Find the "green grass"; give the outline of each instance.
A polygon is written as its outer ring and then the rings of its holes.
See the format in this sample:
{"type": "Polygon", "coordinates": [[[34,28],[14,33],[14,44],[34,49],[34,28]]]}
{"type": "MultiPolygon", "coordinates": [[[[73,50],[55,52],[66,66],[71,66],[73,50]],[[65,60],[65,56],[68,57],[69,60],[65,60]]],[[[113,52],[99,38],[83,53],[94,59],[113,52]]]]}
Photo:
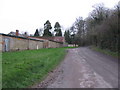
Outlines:
{"type": "Polygon", "coordinates": [[[112,57],[118,58],[118,52],[113,52],[109,50],[105,49],[101,49],[97,47],[93,46],[92,45],[91,49],[105,54],[107,55],[114,56],[112,57]]]}
{"type": "Polygon", "coordinates": [[[66,53],[65,50],[68,48],[50,48],[48,49],[31,50],[22,51],[12,52],[4,52],[2,55],[2,70],[3,68],[2,77],[2,87],[5,88],[24,88],[29,87],[36,83],[41,81],[47,76],[49,72],[55,68],[61,61],[64,57],[66,53]]]}
{"type": "Polygon", "coordinates": [[[1,90],[2,86],[2,53],[0,51],[0,90],[1,90]]]}

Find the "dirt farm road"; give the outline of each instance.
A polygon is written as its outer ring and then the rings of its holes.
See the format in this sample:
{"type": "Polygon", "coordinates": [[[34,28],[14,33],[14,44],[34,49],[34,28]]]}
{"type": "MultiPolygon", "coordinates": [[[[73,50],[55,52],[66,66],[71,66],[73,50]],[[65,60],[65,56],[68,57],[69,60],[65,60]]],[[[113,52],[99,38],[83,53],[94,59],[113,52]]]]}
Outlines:
{"type": "MultiPolygon", "coordinates": [[[[82,48],[78,48],[70,49],[68,50],[68,54],[66,55],[65,59],[57,69],[57,70],[52,73],[56,74],[57,75],[50,76],[53,78],[46,81],[50,81],[46,85],[47,88],[118,88],[118,60],[111,57],[98,52],[93,51],[87,47],[80,47],[82,48]]],[[[40,85],[36,86],[39,88],[40,85]]],[[[49,76],[48,78],[50,78],[49,76]]],[[[44,82],[46,82],[45,80],[44,82]]]]}

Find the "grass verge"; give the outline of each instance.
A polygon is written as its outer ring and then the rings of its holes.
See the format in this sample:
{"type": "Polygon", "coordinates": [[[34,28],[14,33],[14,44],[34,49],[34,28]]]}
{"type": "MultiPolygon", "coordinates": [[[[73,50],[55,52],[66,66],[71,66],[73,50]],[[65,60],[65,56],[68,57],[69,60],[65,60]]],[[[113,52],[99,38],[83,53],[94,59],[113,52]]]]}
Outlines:
{"type": "Polygon", "coordinates": [[[116,58],[118,58],[118,54],[119,56],[118,52],[113,52],[109,50],[105,49],[101,49],[97,47],[93,46],[91,46],[91,49],[105,54],[108,55],[112,56],[116,58]]]}
{"type": "Polygon", "coordinates": [[[0,90],[2,89],[2,52],[0,52],[0,90]]]}
{"type": "Polygon", "coordinates": [[[2,55],[2,67],[3,71],[2,76],[2,87],[5,88],[25,88],[30,86],[36,83],[37,82],[42,81],[45,76],[47,76],[47,74],[57,66],[64,57],[66,53],[66,51],[64,51],[68,48],[50,48],[48,49],[31,50],[30,50],[14,52],[4,52],[2,55]]]}

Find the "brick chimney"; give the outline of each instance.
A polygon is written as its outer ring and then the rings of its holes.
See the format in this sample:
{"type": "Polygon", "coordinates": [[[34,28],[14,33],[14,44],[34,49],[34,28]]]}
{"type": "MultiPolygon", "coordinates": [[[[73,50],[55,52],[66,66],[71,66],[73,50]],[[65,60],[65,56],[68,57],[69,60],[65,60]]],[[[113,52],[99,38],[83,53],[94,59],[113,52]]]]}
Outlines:
{"type": "Polygon", "coordinates": [[[16,36],[19,36],[19,30],[16,30],[16,36]]]}

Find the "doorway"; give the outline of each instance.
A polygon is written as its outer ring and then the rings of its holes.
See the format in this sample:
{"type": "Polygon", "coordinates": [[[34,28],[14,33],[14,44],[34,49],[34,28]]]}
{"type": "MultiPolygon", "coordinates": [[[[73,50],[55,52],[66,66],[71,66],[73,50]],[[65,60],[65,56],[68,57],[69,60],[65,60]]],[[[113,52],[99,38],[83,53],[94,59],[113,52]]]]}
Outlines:
{"type": "Polygon", "coordinates": [[[10,39],[9,38],[5,38],[5,51],[9,51],[10,49],[10,39]]]}

